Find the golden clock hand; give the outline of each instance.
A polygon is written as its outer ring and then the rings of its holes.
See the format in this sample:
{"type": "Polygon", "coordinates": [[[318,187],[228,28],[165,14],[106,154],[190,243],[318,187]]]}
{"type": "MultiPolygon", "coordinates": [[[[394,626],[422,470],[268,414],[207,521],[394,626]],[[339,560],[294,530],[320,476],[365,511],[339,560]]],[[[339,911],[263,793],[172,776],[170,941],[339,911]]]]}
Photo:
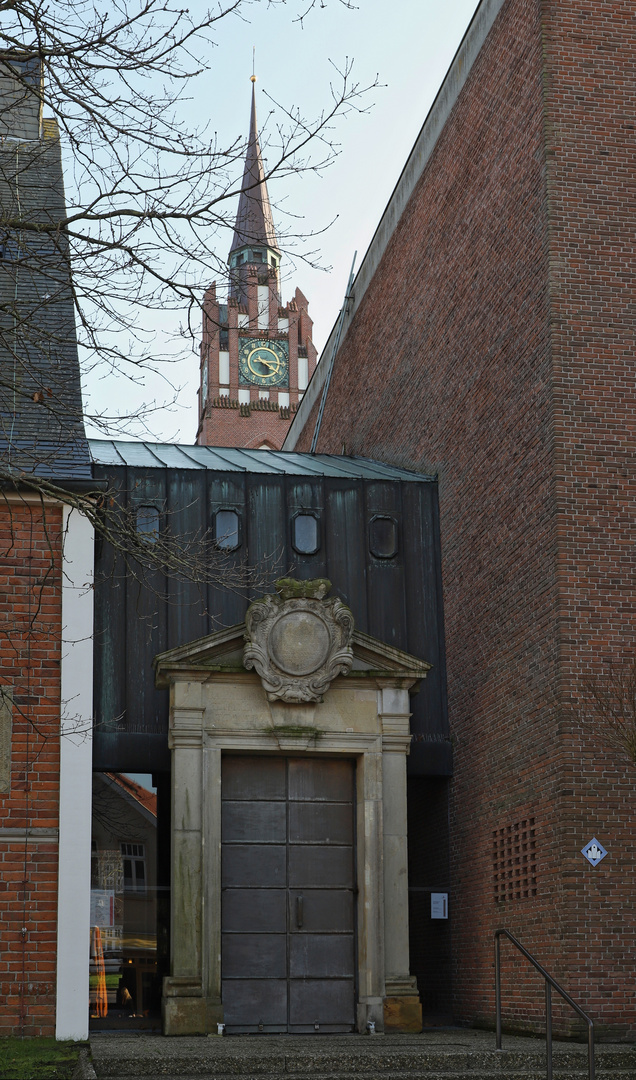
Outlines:
{"type": "Polygon", "coordinates": [[[269,361],[261,357],[257,357],[255,361],[271,369],[273,368],[277,370],[280,365],[280,361],[269,361]]]}

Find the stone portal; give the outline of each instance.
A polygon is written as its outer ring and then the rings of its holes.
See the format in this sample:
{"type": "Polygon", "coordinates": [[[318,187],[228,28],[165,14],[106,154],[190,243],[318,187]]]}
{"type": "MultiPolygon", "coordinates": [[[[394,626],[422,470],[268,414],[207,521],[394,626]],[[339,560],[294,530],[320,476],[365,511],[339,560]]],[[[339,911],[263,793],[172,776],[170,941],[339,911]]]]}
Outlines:
{"type": "Polygon", "coordinates": [[[420,1030],[421,1010],[415,981],[409,973],[406,792],[406,757],[410,746],[409,698],[431,665],[355,630],[350,610],[337,599],[326,599],[330,583],[283,581],[275,595],[253,603],[244,623],[156,657],[157,684],[171,687],[170,742],[172,753],[172,973],[164,982],[164,1028],[166,1035],[215,1032],[218,1021],[237,1031],[364,1031],[371,1020],[378,1030],[420,1030]]]}

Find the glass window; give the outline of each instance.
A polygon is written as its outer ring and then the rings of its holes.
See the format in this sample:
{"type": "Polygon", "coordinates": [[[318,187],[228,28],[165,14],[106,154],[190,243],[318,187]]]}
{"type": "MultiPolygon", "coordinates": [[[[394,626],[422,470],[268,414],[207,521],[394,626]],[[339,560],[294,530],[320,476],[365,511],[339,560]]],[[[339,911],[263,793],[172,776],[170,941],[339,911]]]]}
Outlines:
{"type": "Polygon", "coordinates": [[[312,554],[318,551],[319,545],[319,523],[316,517],[311,514],[298,514],[293,520],[293,546],[298,553],[305,554],[312,554]]]}
{"type": "Polygon", "coordinates": [[[240,532],[239,534],[240,521],[238,513],[232,510],[218,510],[215,516],[215,537],[217,546],[224,550],[234,550],[240,546],[240,532]]]}
{"type": "Polygon", "coordinates": [[[159,537],[159,510],[154,506],[146,505],[137,507],[136,520],[136,526],[137,532],[142,539],[149,543],[156,543],[159,537]]]}
{"type": "MultiPolygon", "coordinates": [[[[91,897],[90,915],[91,933],[90,958],[90,1026],[95,1030],[122,1028],[160,1030],[161,987],[168,957],[157,943],[167,940],[169,893],[168,885],[158,885],[159,869],[157,838],[157,789],[150,774],[93,773],[91,897]]],[[[164,795],[168,789],[164,778],[164,795]]]]}
{"type": "Polygon", "coordinates": [[[123,842],[121,846],[123,861],[123,874],[124,892],[146,892],[145,850],[143,844],[123,842]]]}

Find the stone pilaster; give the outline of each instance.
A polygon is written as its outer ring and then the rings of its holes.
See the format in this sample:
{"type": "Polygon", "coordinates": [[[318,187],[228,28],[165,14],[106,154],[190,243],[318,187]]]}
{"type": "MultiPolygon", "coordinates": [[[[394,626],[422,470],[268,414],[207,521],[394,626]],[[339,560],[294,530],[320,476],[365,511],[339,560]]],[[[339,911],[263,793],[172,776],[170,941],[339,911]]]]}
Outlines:
{"type": "Polygon", "coordinates": [[[200,683],[176,682],[172,692],[171,729],[172,769],[171,946],[172,974],[164,979],[163,994],[164,1034],[203,1034],[206,1030],[205,999],[203,990],[202,937],[202,802],[203,798],[201,756],[203,717],[202,688],[200,683]]]}
{"type": "Polygon", "coordinates": [[[415,978],[409,975],[409,923],[408,912],[406,759],[410,745],[410,705],[408,689],[384,686],[378,693],[378,708],[382,729],[384,902],[385,987],[384,1010],[384,1026],[386,1031],[420,1031],[422,1024],[422,1012],[415,978]]]}

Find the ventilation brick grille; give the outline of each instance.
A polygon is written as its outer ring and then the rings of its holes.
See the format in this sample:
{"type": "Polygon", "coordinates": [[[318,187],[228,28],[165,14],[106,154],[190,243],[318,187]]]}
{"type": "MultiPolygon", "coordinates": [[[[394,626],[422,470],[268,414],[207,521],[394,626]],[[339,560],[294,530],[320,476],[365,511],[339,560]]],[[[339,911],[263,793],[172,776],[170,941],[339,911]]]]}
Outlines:
{"type": "Polygon", "coordinates": [[[493,881],[495,902],[522,900],[536,896],[536,853],[535,818],[531,817],[493,831],[493,881]]]}

